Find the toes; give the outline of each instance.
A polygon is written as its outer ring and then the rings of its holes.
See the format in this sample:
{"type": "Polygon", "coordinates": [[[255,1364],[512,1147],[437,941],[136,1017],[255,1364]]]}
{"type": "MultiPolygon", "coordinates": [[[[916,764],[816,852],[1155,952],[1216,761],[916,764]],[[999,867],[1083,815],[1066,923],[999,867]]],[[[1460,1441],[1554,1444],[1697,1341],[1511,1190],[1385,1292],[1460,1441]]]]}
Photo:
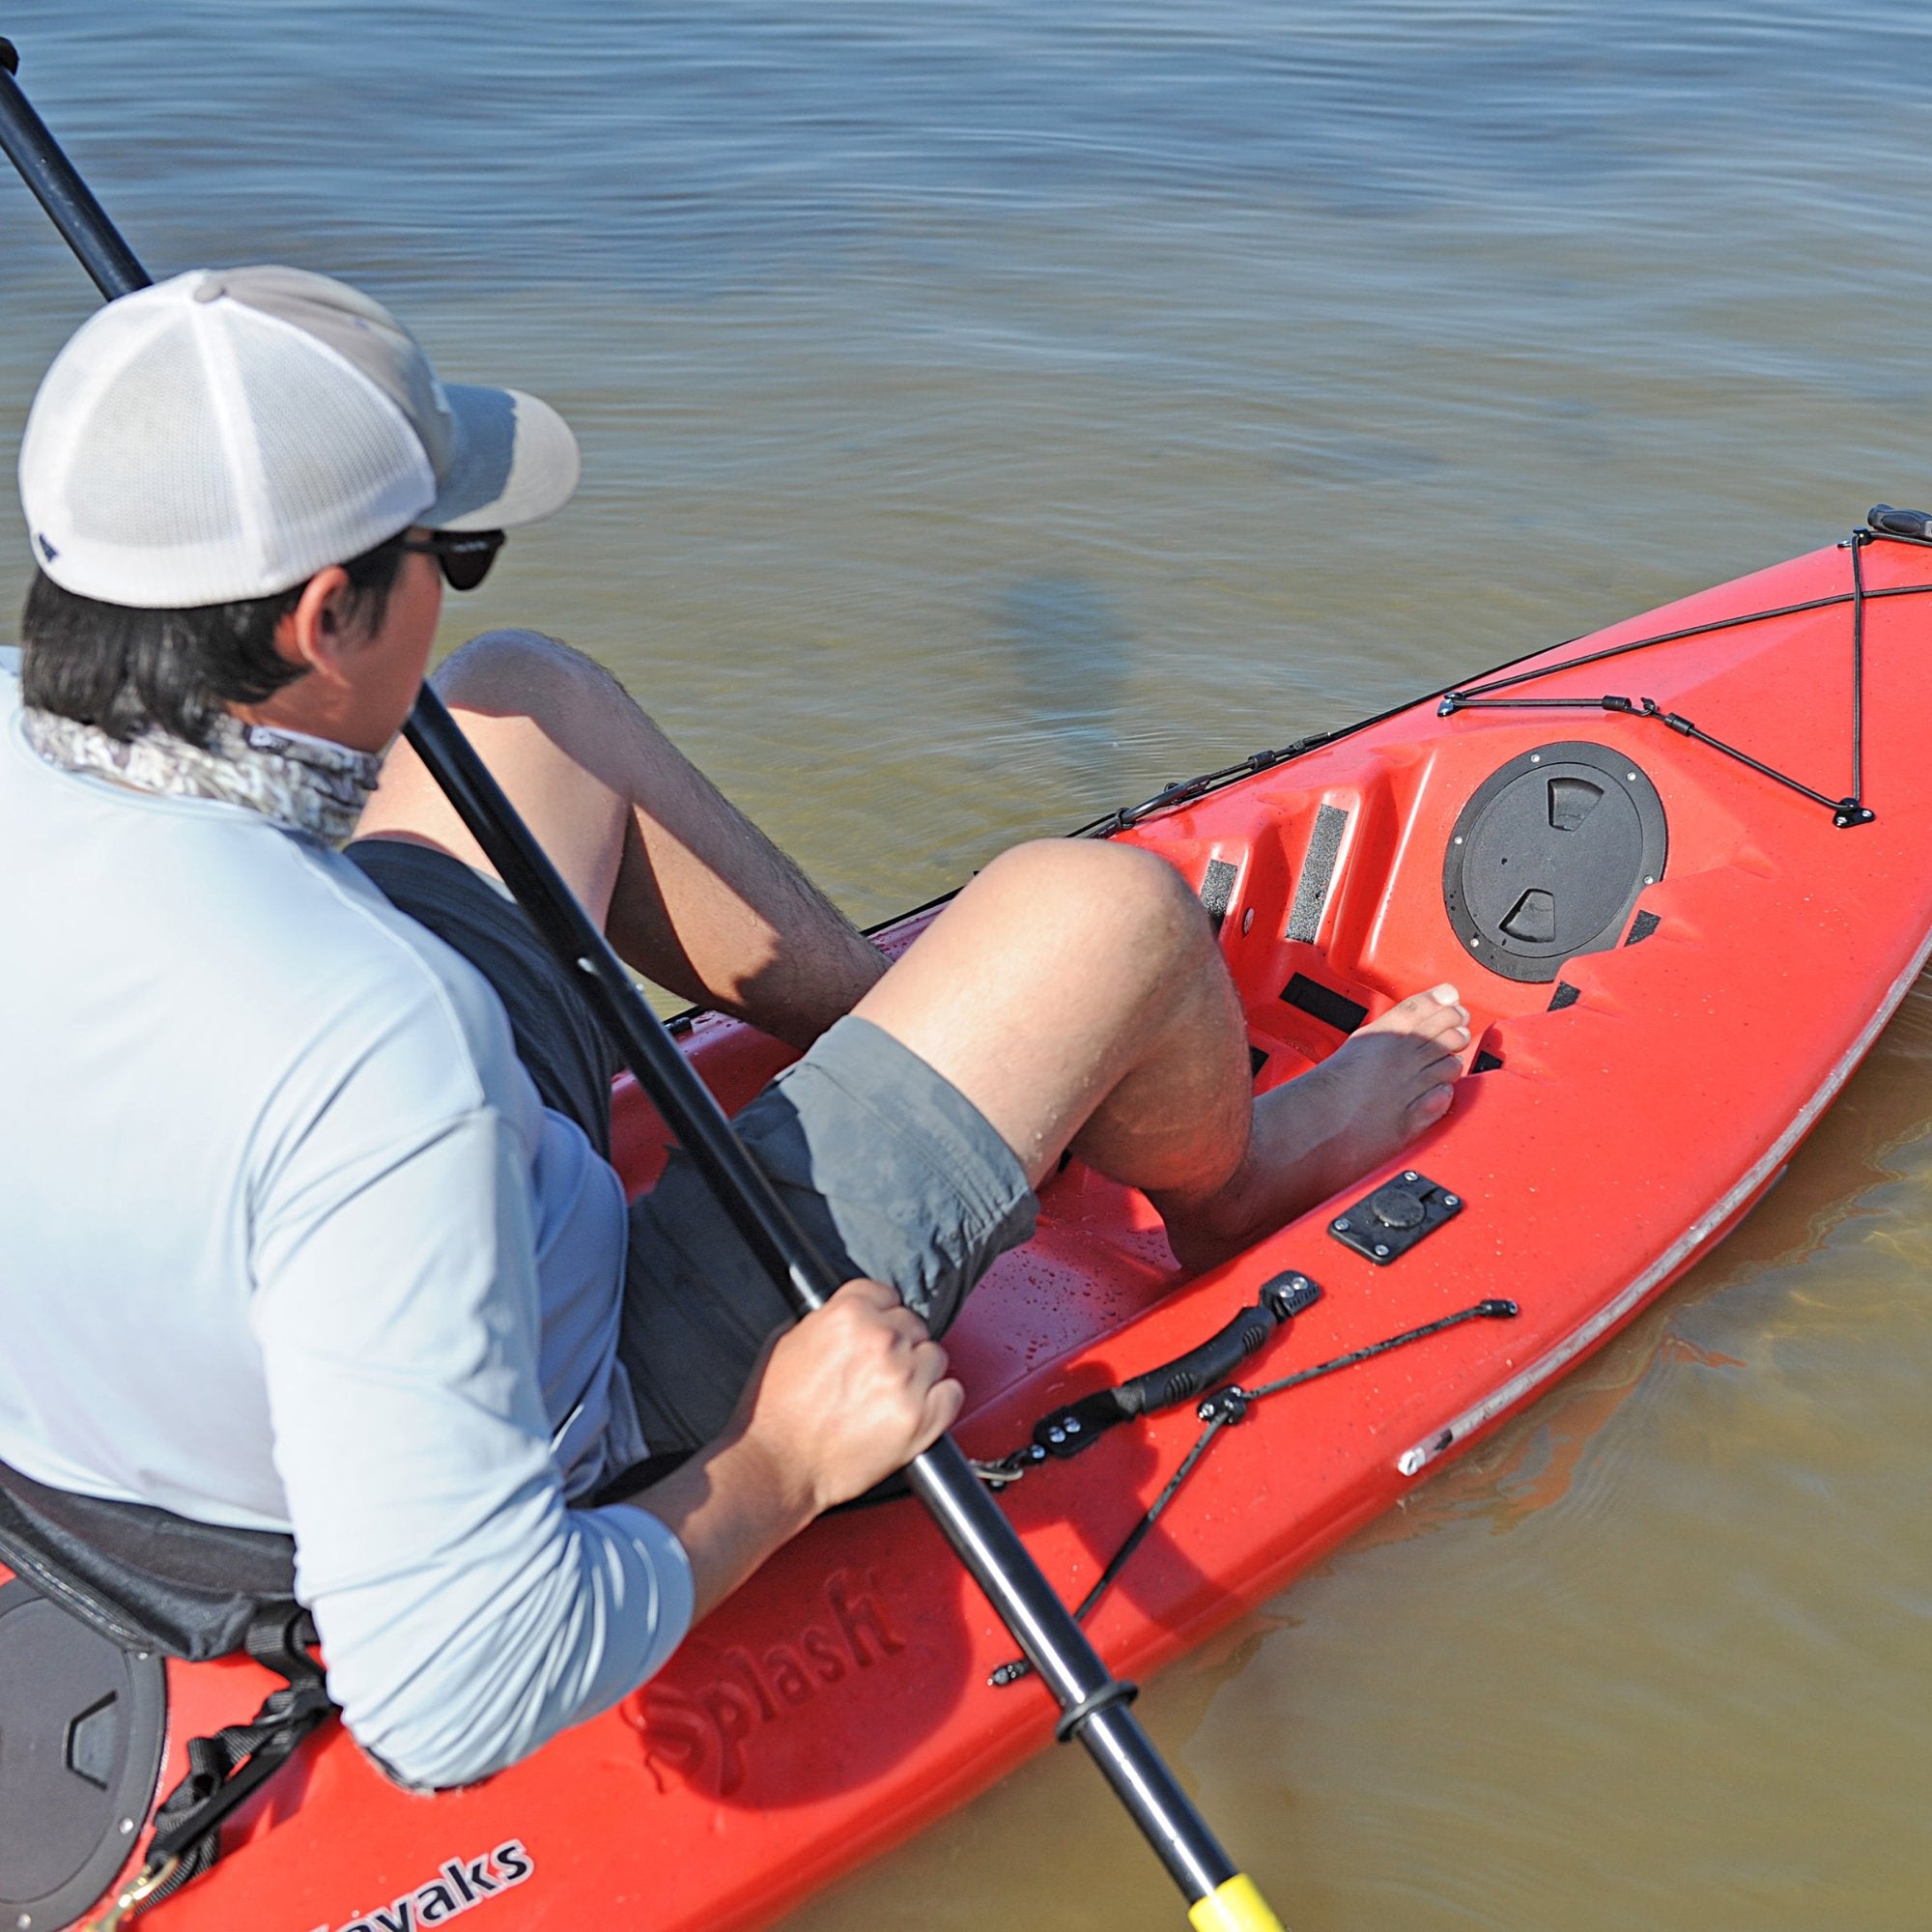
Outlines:
{"type": "Polygon", "coordinates": [[[1444,983],[1406,997],[1363,1031],[1383,1031],[1434,1038],[1466,1024],[1468,1016],[1453,984],[1444,983]]]}
{"type": "Polygon", "coordinates": [[[1421,1076],[1432,1075],[1436,1078],[1453,1078],[1456,1070],[1460,1070],[1460,1058],[1470,1043],[1472,1036],[1466,1027],[1459,1023],[1446,1026],[1440,1032],[1425,1035],[1420,1034],[1400,1037],[1406,1059],[1421,1076]]]}
{"type": "Polygon", "coordinates": [[[1374,1023],[1379,1027],[1401,1026],[1406,1029],[1432,1016],[1444,1007],[1455,1004],[1455,989],[1447,984],[1412,994],[1399,1002],[1374,1023]]]}
{"type": "Polygon", "coordinates": [[[1449,1084],[1438,1084],[1432,1087],[1409,1105],[1405,1114],[1411,1132],[1418,1132],[1442,1118],[1453,1102],[1454,1089],[1449,1084]]]}
{"type": "Polygon", "coordinates": [[[1467,1010],[1453,999],[1436,1005],[1411,1031],[1418,1037],[1444,1043],[1451,1034],[1460,1035],[1465,1044],[1468,1036],[1465,1030],[1469,1017],[1467,1010]]]}

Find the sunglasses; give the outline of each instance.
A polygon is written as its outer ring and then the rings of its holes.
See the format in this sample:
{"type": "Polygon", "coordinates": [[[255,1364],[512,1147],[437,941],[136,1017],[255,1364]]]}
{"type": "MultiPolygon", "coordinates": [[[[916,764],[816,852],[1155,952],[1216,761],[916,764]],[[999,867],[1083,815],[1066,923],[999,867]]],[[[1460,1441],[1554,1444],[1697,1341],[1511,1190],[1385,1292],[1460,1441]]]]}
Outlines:
{"type": "Polygon", "coordinates": [[[405,553],[435,555],[450,589],[460,592],[473,589],[483,582],[506,538],[502,529],[463,532],[431,531],[421,538],[405,538],[401,547],[405,553]]]}

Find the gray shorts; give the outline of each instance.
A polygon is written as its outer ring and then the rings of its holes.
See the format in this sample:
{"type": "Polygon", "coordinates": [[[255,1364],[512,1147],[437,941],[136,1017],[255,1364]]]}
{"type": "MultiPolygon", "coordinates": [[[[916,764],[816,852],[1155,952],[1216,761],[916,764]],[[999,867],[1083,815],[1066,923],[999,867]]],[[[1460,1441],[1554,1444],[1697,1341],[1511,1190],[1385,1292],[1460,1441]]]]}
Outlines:
{"type": "MultiPolygon", "coordinates": [[[[735,1118],[742,1138],[836,1275],[886,1281],[941,1334],[990,1262],[1033,1234],[1037,1204],[1016,1155],[965,1096],[895,1039],[867,1020],[843,1018],[735,1118]]],[[[645,1439],[659,1452],[696,1446],[723,1428],[766,1336],[789,1319],[786,1305],[688,1158],[676,1150],[660,1183],[633,1207],[619,1354],[630,1377],[645,1439]]],[[[609,1082],[616,1057],[582,997],[498,885],[445,854],[389,839],[354,842],[346,851],[391,901],[473,962],[503,999],[518,1049],[546,1104],[576,1120],[601,1151],[609,1149],[609,1082]]]]}

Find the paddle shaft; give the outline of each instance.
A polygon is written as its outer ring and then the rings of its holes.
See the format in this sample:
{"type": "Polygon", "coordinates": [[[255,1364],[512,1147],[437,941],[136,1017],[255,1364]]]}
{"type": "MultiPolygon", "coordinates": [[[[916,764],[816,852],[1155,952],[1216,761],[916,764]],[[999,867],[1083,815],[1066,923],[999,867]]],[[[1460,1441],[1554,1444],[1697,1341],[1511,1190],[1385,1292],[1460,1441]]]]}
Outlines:
{"type": "MultiPolygon", "coordinates": [[[[631,1067],[753,1251],[801,1317],[822,1305],[840,1284],[796,1225],[767,1176],[751,1160],[718,1103],[644,1000],[608,942],[556,871],[435,692],[426,683],[416,700],[405,734],[554,954],[576,977],[631,1067]]],[[[1190,1904],[1192,1921],[1205,1932],[1265,1932],[1277,1922],[1217,1841],[1126,1706],[1132,1689],[1114,1679],[952,1440],[945,1436],[908,1465],[910,1484],[1062,1709],[1061,1736],[1077,1734],[1190,1904]]],[[[0,143],[104,296],[109,300],[148,285],[151,279],[16,85],[14,49],[0,40],[0,143]]]]}
{"type": "MultiPolygon", "coordinates": [[[[752,1161],[718,1103],[640,995],[606,939],[556,872],[437,695],[426,686],[405,729],[410,741],[556,957],[573,971],[644,1089],[711,1184],[738,1230],[801,1315],[822,1304],[839,1285],[795,1223],[763,1170],[752,1161]]],[[[956,1445],[945,1436],[908,1465],[911,1486],[1066,1714],[1088,1709],[1078,1734],[1191,1904],[1209,1896],[1236,1876],[1236,1869],[1123,1703],[1127,1690],[1112,1677],[956,1445]]]]}

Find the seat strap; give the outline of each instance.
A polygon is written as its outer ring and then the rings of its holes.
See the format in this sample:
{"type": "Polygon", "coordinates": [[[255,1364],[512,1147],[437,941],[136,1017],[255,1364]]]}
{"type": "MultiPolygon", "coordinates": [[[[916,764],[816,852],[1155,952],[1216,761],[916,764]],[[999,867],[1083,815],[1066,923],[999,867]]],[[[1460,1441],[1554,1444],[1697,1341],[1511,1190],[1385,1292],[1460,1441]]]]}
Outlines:
{"type": "Polygon", "coordinates": [[[156,1808],[154,1833],[142,1869],[97,1923],[99,1932],[112,1932],[136,1911],[177,1891],[213,1866],[221,1855],[219,1825],[336,1711],[326,1690],[323,1667],[310,1654],[316,1630],[302,1606],[286,1603],[265,1606],[250,1623],[244,1644],[250,1658],[285,1678],[284,1686],[270,1693],[251,1719],[187,1742],[188,1772],[156,1808]]]}

